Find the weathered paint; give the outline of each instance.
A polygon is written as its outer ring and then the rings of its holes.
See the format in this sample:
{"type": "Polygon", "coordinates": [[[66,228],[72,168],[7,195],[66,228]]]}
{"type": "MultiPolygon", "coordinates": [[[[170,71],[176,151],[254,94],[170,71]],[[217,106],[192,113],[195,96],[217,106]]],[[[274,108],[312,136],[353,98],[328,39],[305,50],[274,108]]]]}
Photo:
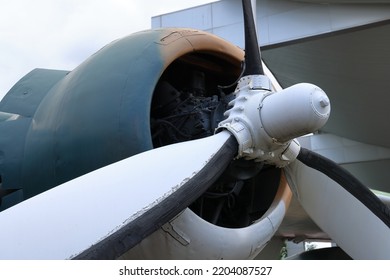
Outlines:
{"type": "Polygon", "coordinates": [[[268,243],[279,227],[289,206],[292,195],[291,191],[283,172],[281,172],[277,192],[267,212],[260,218],[247,227],[235,228],[231,228],[221,227],[210,223],[201,218],[188,208],[181,214],[172,220],[162,228],[158,230],[148,237],[135,247],[122,256],[123,259],[253,259],[268,243]]]}
{"type": "Polygon", "coordinates": [[[0,110],[9,113],[21,114],[21,118],[15,121],[0,124],[0,150],[3,154],[0,169],[3,189],[20,189],[18,197],[2,205],[4,209],[21,200],[33,196],[62,183],[101,167],[133,155],[153,148],[150,130],[150,108],[155,86],[166,68],[178,59],[186,59],[186,63],[192,64],[203,63],[205,67],[214,67],[212,71],[225,75],[238,75],[243,54],[242,50],[215,36],[204,32],[188,29],[162,29],[139,32],[115,41],[103,48],[72,71],[34,70],[19,81],[0,104],[0,110]],[[212,63],[199,59],[188,54],[207,54],[207,58],[211,58],[212,63]]]}

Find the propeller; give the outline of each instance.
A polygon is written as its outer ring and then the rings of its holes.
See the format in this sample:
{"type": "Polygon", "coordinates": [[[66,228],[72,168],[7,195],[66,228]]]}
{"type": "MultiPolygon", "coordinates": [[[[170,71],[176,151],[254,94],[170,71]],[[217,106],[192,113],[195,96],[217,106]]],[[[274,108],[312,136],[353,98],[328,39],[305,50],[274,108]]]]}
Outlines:
{"type": "Polygon", "coordinates": [[[375,195],[349,172],[330,160],[312,151],[302,148],[296,160],[284,168],[288,182],[295,196],[307,213],[346,253],[354,259],[390,259],[390,221],[389,208],[375,195]]]}
{"type": "Polygon", "coordinates": [[[237,145],[235,138],[227,131],[202,139],[180,143],[148,151],[112,164],[65,183],[23,202],[0,213],[0,239],[8,241],[1,244],[0,259],[114,259],[120,256],[181,212],[210,187],[224,170],[236,153],[237,145]]]}
{"type": "MultiPolygon", "coordinates": [[[[233,120],[239,118],[237,114],[231,113],[234,119],[226,120],[224,126],[240,139],[245,139],[253,144],[250,148],[246,147],[238,151],[240,155],[249,158],[270,162],[283,167],[293,192],[298,200],[311,218],[341,246],[351,257],[360,259],[375,258],[389,259],[390,255],[390,209],[380,201],[378,197],[351,174],[332,161],[306,149],[300,147],[293,139],[303,132],[315,131],[324,125],[329,115],[330,109],[329,100],[321,90],[310,85],[297,85],[277,93],[271,94],[264,92],[267,88],[261,85],[256,87],[256,79],[250,75],[263,75],[260,51],[258,45],[250,0],[243,0],[244,20],[246,24],[245,39],[246,52],[245,61],[247,68],[245,74],[250,77],[237,95],[236,101],[242,96],[247,98],[258,89],[263,89],[259,93],[260,115],[260,126],[253,125],[246,134],[232,127],[241,127],[233,120]],[[313,111],[303,105],[303,98],[309,100],[308,91],[312,98],[309,103],[313,105],[313,111]],[[253,135],[255,131],[260,134],[260,139],[253,135]],[[248,83],[250,88],[248,93],[245,87],[248,83]],[[278,148],[278,144],[282,146],[285,150],[278,148]],[[271,152],[272,157],[267,156],[271,152]]],[[[252,113],[253,109],[246,109],[246,113],[252,113]]],[[[242,117],[242,121],[248,123],[246,117],[242,117]]],[[[239,139],[239,147],[242,145],[239,139]]]]}
{"type": "Polygon", "coordinates": [[[330,103],[325,93],[315,85],[303,83],[272,93],[270,82],[263,72],[250,0],[243,0],[246,54],[244,75],[238,83],[230,109],[225,113],[226,119],[219,124],[215,135],[205,138],[171,145],[148,151],[112,164],[65,183],[0,213],[0,224],[4,230],[0,230],[0,239],[4,241],[0,253],[1,259],[111,259],[118,258],[164,224],[179,214],[211,186],[235,157],[268,163],[283,168],[293,192],[311,218],[336,241],[347,254],[354,258],[389,258],[390,248],[389,210],[370,191],[344,170],[328,160],[300,147],[296,137],[316,131],[326,123],[330,112],[330,103]],[[60,242],[62,250],[57,249],[60,242]]]}
{"type": "Polygon", "coordinates": [[[261,61],[261,56],[260,51],[258,45],[256,26],[254,19],[252,5],[250,1],[242,1],[242,4],[245,30],[244,28],[245,42],[245,68],[243,76],[256,75],[264,75],[264,72],[261,61]]]}

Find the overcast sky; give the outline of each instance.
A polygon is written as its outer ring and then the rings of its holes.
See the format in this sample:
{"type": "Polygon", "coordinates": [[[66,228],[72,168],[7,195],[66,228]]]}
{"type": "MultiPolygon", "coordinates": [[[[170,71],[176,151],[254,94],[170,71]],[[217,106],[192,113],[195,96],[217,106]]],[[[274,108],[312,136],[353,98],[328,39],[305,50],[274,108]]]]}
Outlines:
{"type": "Polygon", "coordinates": [[[163,0],[159,1],[153,0],[0,0],[0,98],[2,98],[17,81],[34,68],[46,68],[64,70],[71,70],[96,51],[113,40],[141,30],[150,29],[151,25],[151,17],[216,1],[210,0],[163,0]]]}

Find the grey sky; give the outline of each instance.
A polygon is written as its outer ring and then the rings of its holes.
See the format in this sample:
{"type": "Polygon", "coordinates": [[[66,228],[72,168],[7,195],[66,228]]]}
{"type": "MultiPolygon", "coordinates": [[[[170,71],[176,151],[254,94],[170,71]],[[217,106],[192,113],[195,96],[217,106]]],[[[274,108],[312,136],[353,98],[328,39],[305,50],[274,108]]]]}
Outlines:
{"type": "Polygon", "coordinates": [[[167,0],[161,1],[147,0],[35,0],[0,0],[0,98],[2,98],[17,81],[34,68],[45,68],[65,70],[71,70],[96,51],[113,40],[141,30],[149,29],[151,25],[151,17],[158,15],[213,2],[212,0],[167,0]]]}

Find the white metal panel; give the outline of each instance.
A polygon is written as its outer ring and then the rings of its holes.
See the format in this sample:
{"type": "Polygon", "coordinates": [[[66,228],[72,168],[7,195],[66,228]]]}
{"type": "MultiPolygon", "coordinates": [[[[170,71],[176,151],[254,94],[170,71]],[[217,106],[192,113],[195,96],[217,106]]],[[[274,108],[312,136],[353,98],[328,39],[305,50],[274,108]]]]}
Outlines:
{"type": "Polygon", "coordinates": [[[161,16],[161,23],[163,27],[188,27],[203,30],[212,29],[212,12],[211,5],[204,5],[190,9],[183,10],[177,13],[171,13],[161,16]]]}
{"type": "Polygon", "coordinates": [[[156,17],[152,17],[151,21],[151,25],[152,29],[154,29],[161,28],[162,26],[162,16],[154,16],[156,17]]]}
{"type": "Polygon", "coordinates": [[[278,189],[281,195],[276,198],[267,212],[259,219],[249,226],[241,228],[226,228],[214,225],[204,220],[189,209],[187,209],[161,229],[157,231],[143,241],[123,256],[124,259],[252,259],[260,252],[273,236],[280,225],[288,207],[289,197],[286,201],[286,196],[290,197],[291,191],[286,191],[287,185],[284,185],[278,189]]]}
{"type": "Polygon", "coordinates": [[[326,5],[320,7],[309,5],[304,5],[298,9],[294,9],[281,13],[269,16],[269,25],[268,25],[270,36],[269,44],[282,42],[300,38],[302,37],[311,36],[327,32],[331,30],[330,20],[326,5]]]}
{"type": "Polygon", "coordinates": [[[229,42],[242,48],[243,48],[244,44],[244,35],[242,32],[243,28],[243,22],[238,23],[227,26],[218,27],[213,29],[213,33],[218,36],[225,39],[225,40],[229,40],[229,42]]]}
{"type": "Polygon", "coordinates": [[[224,26],[229,26],[233,24],[242,23],[243,21],[243,16],[241,11],[242,9],[241,5],[241,1],[220,1],[215,3],[209,4],[212,5],[213,21],[213,28],[224,26]]]}
{"type": "Polygon", "coordinates": [[[270,0],[257,0],[257,5],[261,7],[260,8],[261,10],[265,9],[266,13],[261,15],[264,16],[271,16],[287,12],[289,11],[298,9],[304,6],[309,5],[307,3],[303,4],[296,1],[290,1],[280,0],[276,1],[270,0]]]}
{"type": "MultiPolygon", "coordinates": [[[[354,27],[385,20],[390,19],[390,6],[386,4],[360,4],[308,3],[282,0],[278,1],[258,0],[256,9],[258,30],[260,37],[260,45],[266,45],[279,43],[354,27]]],[[[152,27],[170,27],[174,26],[189,27],[203,30],[220,35],[227,40],[235,43],[243,47],[242,41],[237,39],[239,35],[243,34],[243,30],[239,30],[236,26],[243,21],[240,1],[226,0],[212,3],[176,12],[158,16],[152,18],[152,27]],[[226,30],[230,30],[230,35],[226,30]]]]}

